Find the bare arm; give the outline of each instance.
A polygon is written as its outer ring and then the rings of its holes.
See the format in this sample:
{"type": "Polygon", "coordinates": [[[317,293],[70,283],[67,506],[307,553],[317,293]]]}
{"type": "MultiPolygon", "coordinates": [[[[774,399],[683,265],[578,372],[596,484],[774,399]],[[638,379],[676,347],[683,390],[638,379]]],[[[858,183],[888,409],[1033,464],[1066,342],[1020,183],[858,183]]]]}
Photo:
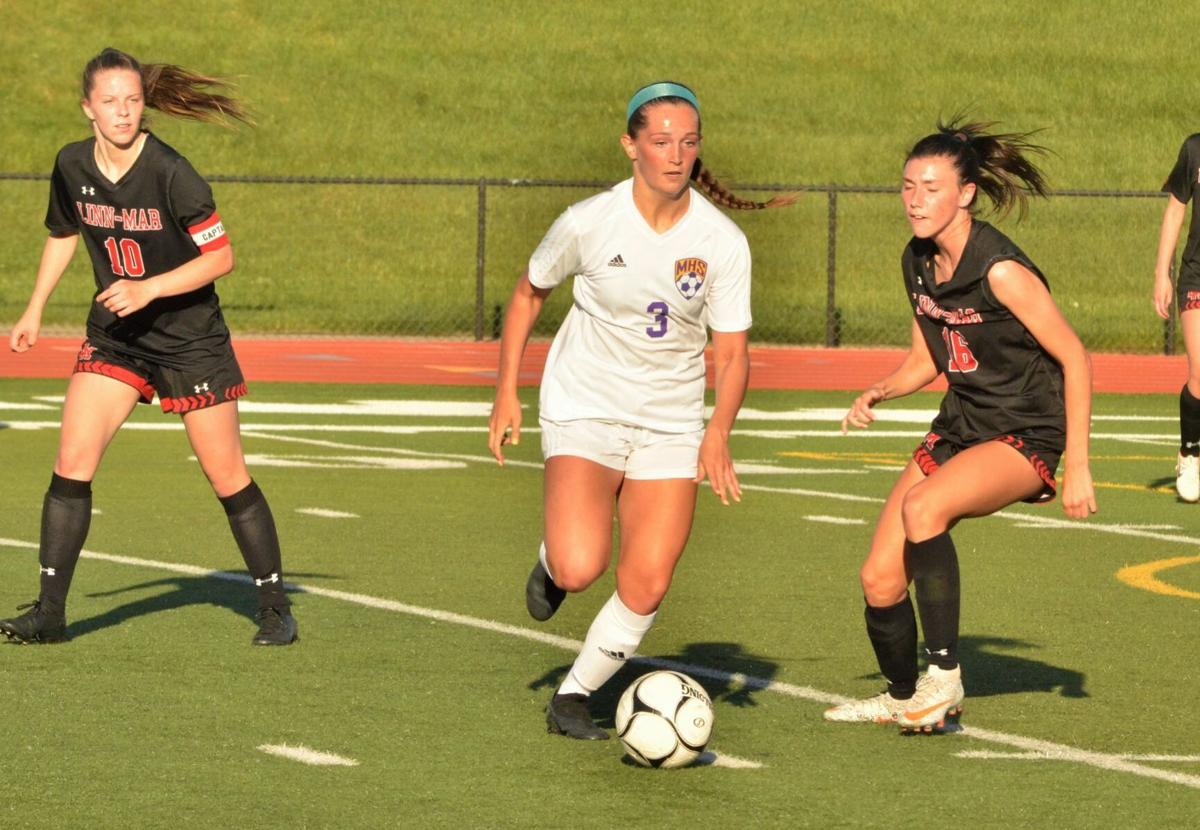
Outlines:
{"type": "Polygon", "coordinates": [[[847,433],[850,425],[860,428],[865,428],[876,419],[871,409],[879,402],[905,396],[922,389],[936,378],[940,373],[925,342],[915,317],[912,322],[910,350],[899,367],[889,375],[869,388],[856,399],[842,421],[842,433],[847,433]]]}
{"type": "Polygon", "coordinates": [[[1030,271],[1015,261],[1004,261],[993,266],[988,275],[989,286],[994,294],[1016,317],[1063,369],[1066,416],[1066,440],[1062,502],[1065,513],[1072,518],[1085,518],[1097,509],[1089,462],[1089,444],[1092,384],[1091,361],[1079,338],[1061,313],[1044,284],[1030,271]]]}
{"type": "Polygon", "coordinates": [[[1171,304],[1174,292],[1170,273],[1182,224],[1186,213],[1186,204],[1180,201],[1173,195],[1169,194],[1162,221],[1155,270],[1155,279],[1152,299],[1156,312],[1164,319],[1169,319],[1171,304]]]}
{"type": "Polygon", "coordinates": [[[234,266],[234,255],[230,244],[216,250],[203,253],[174,269],[145,279],[124,279],[116,281],[96,297],[96,301],[119,317],[125,317],[145,307],[155,299],[180,295],[190,292],[209,284],[232,271],[234,266]]]}
{"type": "Polygon", "coordinates": [[[531,330],[550,291],[533,286],[526,271],[518,280],[507,308],[502,332],[496,396],[489,422],[489,448],[500,464],[504,463],[502,445],[510,440],[514,445],[519,444],[521,409],[517,393],[520,362],[531,330]]]}
{"type": "Polygon", "coordinates": [[[740,502],[741,490],[728,447],[728,438],[745,396],[749,374],[748,336],[746,331],[734,332],[714,332],[712,334],[715,377],[716,402],[700,447],[696,483],[702,482],[707,476],[714,493],[727,505],[731,495],[735,502],[740,502]]]}
{"type": "Polygon", "coordinates": [[[74,255],[79,237],[77,233],[66,237],[48,236],[44,246],[33,291],[25,312],[14,326],[10,335],[10,349],[15,352],[25,352],[36,344],[40,328],[41,319],[45,306],[74,255]]]}

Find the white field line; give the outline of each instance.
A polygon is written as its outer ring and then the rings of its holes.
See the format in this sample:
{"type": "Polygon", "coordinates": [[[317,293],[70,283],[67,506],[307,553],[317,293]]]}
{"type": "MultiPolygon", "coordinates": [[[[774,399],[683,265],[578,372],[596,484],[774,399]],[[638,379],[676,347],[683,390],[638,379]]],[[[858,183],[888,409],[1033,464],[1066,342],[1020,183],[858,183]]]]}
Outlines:
{"type": "MultiPolygon", "coordinates": [[[[385,434],[392,435],[445,434],[471,434],[486,435],[487,425],[469,426],[408,425],[325,425],[294,423],[242,423],[242,433],[293,432],[385,434]]],[[[837,438],[848,439],[922,438],[928,430],[855,430],[843,436],[839,428],[817,430],[784,429],[751,430],[735,428],[732,434],[737,436],[781,440],[800,438],[837,438]]],[[[1179,436],[1159,433],[1113,433],[1093,432],[1090,437],[1095,440],[1109,440],[1167,446],[1177,442],[1179,436]]],[[[176,420],[147,422],[127,422],[121,429],[139,431],[163,431],[182,430],[182,423],[176,420]]],[[[10,420],[0,422],[0,426],[16,430],[34,431],[60,428],[59,420],[33,421],[10,420]]],[[[531,425],[522,427],[522,435],[540,435],[540,428],[531,425]]]]}
{"type": "Polygon", "coordinates": [[[809,521],[823,523],[842,525],[866,525],[865,519],[840,517],[824,515],[806,515],[801,518],[809,521]]]}
{"type": "MultiPolygon", "coordinates": [[[[278,455],[262,454],[245,454],[245,462],[251,467],[275,467],[321,469],[341,469],[432,470],[465,469],[468,465],[463,462],[429,458],[390,458],[377,455],[363,456],[278,455]]],[[[197,460],[195,456],[190,456],[191,460],[197,460]]]]}
{"type": "Polygon", "coordinates": [[[297,508],[295,512],[308,515],[325,518],[361,518],[358,514],[322,508],[297,508]]]}
{"type": "MultiPolygon", "coordinates": [[[[372,608],[402,613],[516,637],[575,652],[583,647],[582,641],[452,612],[421,607],[375,597],[332,589],[288,583],[287,587],[294,591],[340,600],[372,608]]],[[[1162,780],[1200,790],[1200,776],[1167,771],[1125,760],[1119,755],[1089,751],[1066,745],[974,727],[964,727],[960,733],[966,736],[1023,750],[1051,754],[1058,758],[1102,769],[1162,780]]],[[[631,662],[682,672],[687,675],[712,679],[740,688],[760,689],[803,700],[830,705],[848,702],[850,698],[816,689],[667,659],[635,657],[631,662]]],[[[102,553],[84,550],[82,557],[114,563],[249,584],[253,580],[247,575],[207,569],[195,566],[102,553]]],[[[37,544],[0,537],[0,547],[37,549],[37,544]]]]}
{"type": "Polygon", "coordinates": [[[758,762],[712,751],[704,751],[694,763],[698,766],[711,766],[736,769],[761,769],[764,765],[758,762]]]}
{"type": "MultiPolygon", "coordinates": [[[[1053,760],[1067,760],[1056,755],[1033,751],[1027,752],[998,752],[986,750],[966,750],[955,753],[955,757],[974,759],[1053,760]]],[[[1126,761],[1159,762],[1164,763],[1193,763],[1200,762],[1200,755],[1139,754],[1120,754],[1113,756],[1126,761]]]]}
{"type": "Polygon", "coordinates": [[[331,753],[318,751],[304,746],[276,745],[265,744],[257,747],[261,752],[315,766],[359,766],[359,761],[331,753]]]}
{"type": "Polygon", "coordinates": [[[29,411],[33,410],[40,411],[49,411],[57,408],[50,405],[37,403],[20,403],[0,401],[0,411],[5,411],[9,410],[16,411],[29,411]]]}

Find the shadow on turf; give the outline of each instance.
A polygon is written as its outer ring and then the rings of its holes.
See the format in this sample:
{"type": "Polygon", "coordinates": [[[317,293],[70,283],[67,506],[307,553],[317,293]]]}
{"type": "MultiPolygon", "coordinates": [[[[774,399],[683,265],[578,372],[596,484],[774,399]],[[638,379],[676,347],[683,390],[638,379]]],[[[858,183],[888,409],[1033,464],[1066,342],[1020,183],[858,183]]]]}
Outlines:
{"type": "MultiPolygon", "coordinates": [[[[653,659],[688,665],[696,665],[762,680],[770,681],[777,674],[778,664],[765,658],[745,652],[740,644],[727,642],[690,643],[677,655],[653,655],[653,659]]],[[[615,677],[589,698],[589,709],[601,728],[614,728],[613,717],[618,699],[628,685],[641,675],[657,670],[658,666],[640,662],[636,658],[618,672],[615,677]]],[[[759,683],[738,683],[706,677],[696,678],[714,701],[741,707],[758,705],[754,695],[762,690],[759,683]]],[[[552,693],[559,686],[571,667],[570,663],[551,669],[529,684],[528,688],[535,691],[545,689],[552,693]]]]}
{"type": "MultiPolygon", "coordinates": [[[[109,591],[86,594],[89,598],[112,597],[129,592],[169,586],[172,590],[139,599],[116,607],[95,616],[69,623],[68,634],[71,640],[145,615],[161,613],[193,605],[209,605],[224,608],[253,622],[257,608],[255,593],[251,586],[204,577],[177,576],[154,580],[109,591]]],[[[314,575],[288,573],[288,578],[310,577],[314,575]]]]}
{"type": "MultiPolygon", "coordinates": [[[[958,650],[967,696],[980,697],[1028,692],[1056,692],[1067,698],[1083,698],[1089,695],[1084,689],[1085,675],[1077,671],[1052,665],[1042,661],[1022,656],[1002,653],[998,649],[1037,649],[1037,644],[1017,639],[1001,637],[967,637],[960,638],[958,650]]],[[[880,673],[865,676],[883,680],[880,673]]]]}

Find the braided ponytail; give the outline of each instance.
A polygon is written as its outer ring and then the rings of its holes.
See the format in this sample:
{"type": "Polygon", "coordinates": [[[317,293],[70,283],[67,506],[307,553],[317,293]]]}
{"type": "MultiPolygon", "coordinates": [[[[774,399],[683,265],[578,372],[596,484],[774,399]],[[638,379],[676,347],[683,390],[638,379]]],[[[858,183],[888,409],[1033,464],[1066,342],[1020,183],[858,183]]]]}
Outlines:
{"type": "Polygon", "coordinates": [[[82,79],[82,95],[86,99],[94,86],[96,73],[111,69],[125,69],[139,73],[142,83],[145,105],[175,117],[227,125],[232,118],[252,125],[252,119],[240,102],[227,95],[212,91],[208,87],[229,86],[228,82],[219,77],[202,74],[171,64],[140,64],[132,55],[113,48],[106,48],[85,66],[82,79]]]}
{"type": "Polygon", "coordinates": [[[972,183],[990,199],[994,212],[1002,217],[1010,213],[1014,205],[1018,210],[1018,218],[1024,218],[1030,196],[1047,196],[1048,186],[1043,172],[1028,156],[1047,154],[1047,149],[1030,141],[1032,133],[990,133],[996,122],[980,122],[960,123],[963,117],[957,116],[948,123],[938,123],[937,132],[923,138],[911,150],[907,159],[941,156],[951,158],[962,183],[972,183]]]}
{"type": "MultiPolygon", "coordinates": [[[[689,176],[690,180],[714,203],[730,209],[743,210],[757,210],[790,205],[797,201],[799,194],[782,194],[764,202],[756,202],[738,197],[723,186],[701,161],[697,157],[689,176]]],[[[648,123],[647,110],[652,105],[661,103],[686,104],[696,110],[696,105],[693,99],[667,94],[645,100],[632,109],[627,121],[627,134],[634,138],[648,123]]],[[[681,86],[672,82],[663,82],[668,86],[681,86]]],[[[699,112],[697,108],[697,122],[699,126],[699,112]]],[[[690,90],[683,89],[690,95],[690,90]]],[[[635,106],[636,100],[630,106],[635,106]]]]}

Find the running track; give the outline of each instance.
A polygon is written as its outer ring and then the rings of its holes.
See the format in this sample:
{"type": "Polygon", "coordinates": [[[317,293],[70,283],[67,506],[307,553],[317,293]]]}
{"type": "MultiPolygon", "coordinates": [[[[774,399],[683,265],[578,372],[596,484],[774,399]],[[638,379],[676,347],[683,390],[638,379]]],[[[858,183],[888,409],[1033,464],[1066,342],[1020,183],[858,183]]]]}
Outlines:
{"type": "MultiPolygon", "coordinates": [[[[377,383],[443,385],[492,385],[495,381],[499,342],[354,338],[235,338],[235,347],[247,380],[332,383],[377,383]]],[[[889,349],[831,349],[788,347],[751,347],[751,387],[757,389],[861,390],[885,375],[901,361],[904,351],[889,349]]],[[[1147,393],[1177,393],[1186,377],[1185,356],[1093,354],[1096,392],[1147,393]]],[[[65,378],[70,372],[82,337],[42,337],[35,348],[21,355],[0,349],[0,378],[65,378]]],[[[538,384],[549,343],[530,343],[521,367],[521,385],[538,384]]],[[[945,388],[940,378],[931,388],[945,388]]]]}

